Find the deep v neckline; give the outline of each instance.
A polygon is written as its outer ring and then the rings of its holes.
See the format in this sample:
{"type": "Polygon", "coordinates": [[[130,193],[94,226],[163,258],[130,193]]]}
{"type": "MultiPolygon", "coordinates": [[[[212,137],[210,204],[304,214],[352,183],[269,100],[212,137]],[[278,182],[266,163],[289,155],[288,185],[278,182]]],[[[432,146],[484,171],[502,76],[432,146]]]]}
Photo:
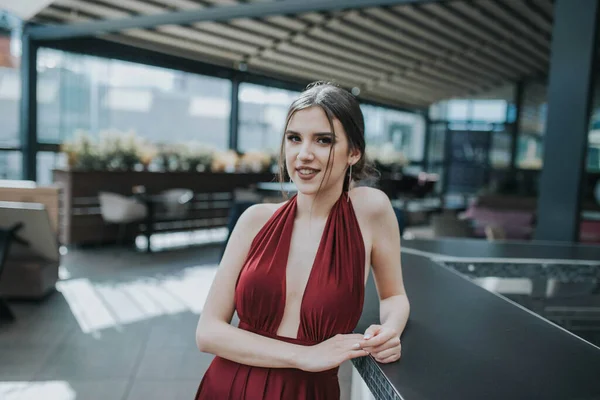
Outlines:
{"type": "MultiPolygon", "coordinates": [[[[298,339],[302,330],[302,318],[303,308],[307,291],[310,285],[313,275],[315,274],[317,261],[322,257],[323,247],[324,249],[326,235],[331,224],[331,222],[335,208],[339,206],[339,202],[343,196],[343,193],[333,205],[327,217],[314,258],[310,267],[309,274],[300,299],[299,316],[298,328],[296,330],[296,336],[292,339],[298,339]]],[[[283,295],[284,307],[282,315],[277,327],[276,331],[278,333],[286,311],[288,287],[287,276],[289,260],[289,256],[291,251],[291,244],[294,230],[292,226],[290,234],[286,238],[288,251],[287,258],[284,269],[284,276],[283,295]]],[[[292,212],[292,220],[294,225],[297,212],[297,195],[292,199],[294,202],[292,212]]]]}

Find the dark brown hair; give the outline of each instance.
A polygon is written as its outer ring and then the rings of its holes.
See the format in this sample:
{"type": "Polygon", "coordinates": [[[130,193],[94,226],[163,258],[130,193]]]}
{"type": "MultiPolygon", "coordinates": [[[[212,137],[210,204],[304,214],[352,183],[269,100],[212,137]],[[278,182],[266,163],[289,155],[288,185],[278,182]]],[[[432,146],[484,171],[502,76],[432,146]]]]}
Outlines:
{"type": "MultiPolygon", "coordinates": [[[[364,118],[358,102],[354,96],[344,89],[330,82],[317,81],[309,85],[291,105],[288,111],[280,150],[279,165],[279,180],[282,184],[290,178],[285,165],[285,133],[292,117],[297,111],[316,106],[323,110],[330,124],[331,132],[335,134],[333,120],[337,119],[343,126],[349,145],[349,151],[359,150],[361,154],[359,161],[352,166],[352,180],[356,182],[376,175],[376,171],[367,160],[365,152],[366,147],[364,133],[364,118]]],[[[326,167],[331,175],[332,153],[333,147],[336,143],[334,137],[326,167]]],[[[343,191],[349,191],[348,172],[344,181],[343,191]]],[[[319,187],[319,191],[326,178],[324,177],[319,187]]]]}

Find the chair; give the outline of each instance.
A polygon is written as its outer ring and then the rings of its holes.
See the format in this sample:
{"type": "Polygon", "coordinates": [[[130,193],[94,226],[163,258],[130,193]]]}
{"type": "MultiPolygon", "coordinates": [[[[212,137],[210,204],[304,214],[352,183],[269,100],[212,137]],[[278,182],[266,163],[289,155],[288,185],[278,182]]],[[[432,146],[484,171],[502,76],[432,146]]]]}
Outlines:
{"type": "Polygon", "coordinates": [[[161,204],[164,210],[164,218],[171,219],[181,219],[185,217],[190,209],[191,203],[194,197],[194,192],[189,189],[171,189],[164,191],[160,194],[161,204]]]}
{"type": "MultiPolygon", "coordinates": [[[[2,274],[10,246],[10,243],[14,235],[14,232],[21,228],[22,225],[17,225],[8,229],[0,228],[0,279],[2,278],[2,274]]],[[[0,295],[0,320],[14,321],[15,317],[13,313],[4,299],[0,295]]]]}
{"type": "Polygon", "coordinates": [[[7,298],[40,299],[52,292],[58,279],[58,271],[60,263],[60,257],[58,240],[55,232],[51,225],[47,211],[44,205],[38,203],[0,202],[0,251],[0,274],[0,296],[7,298]]]}
{"type": "Polygon", "coordinates": [[[119,230],[117,238],[117,243],[120,244],[123,238],[125,225],[134,222],[147,218],[148,210],[146,205],[136,200],[119,194],[106,192],[99,192],[99,200],[102,218],[107,223],[119,224],[119,230]]]}

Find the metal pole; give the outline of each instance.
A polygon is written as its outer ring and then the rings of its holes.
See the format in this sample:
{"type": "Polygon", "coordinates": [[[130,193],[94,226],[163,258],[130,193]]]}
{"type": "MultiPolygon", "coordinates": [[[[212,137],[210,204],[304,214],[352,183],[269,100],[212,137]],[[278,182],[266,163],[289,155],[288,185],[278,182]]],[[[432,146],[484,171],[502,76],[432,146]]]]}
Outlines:
{"type": "Polygon", "coordinates": [[[591,103],[594,87],[593,83],[600,0],[573,1],[569,0],[556,0],[554,6],[554,23],[552,39],[548,95],[548,111],[546,128],[543,170],[541,171],[535,239],[574,242],[578,241],[581,200],[581,190],[584,175],[591,103]]]}
{"type": "Polygon", "coordinates": [[[231,94],[230,123],[229,148],[233,150],[238,150],[238,136],[239,114],[239,88],[240,80],[238,76],[234,76],[232,80],[231,94]]]}
{"type": "Polygon", "coordinates": [[[37,152],[37,56],[38,44],[24,31],[22,37],[21,78],[20,130],[21,136],[22,158],[22,175],[25,180],[37,180],[36,162],[37,152]]]}

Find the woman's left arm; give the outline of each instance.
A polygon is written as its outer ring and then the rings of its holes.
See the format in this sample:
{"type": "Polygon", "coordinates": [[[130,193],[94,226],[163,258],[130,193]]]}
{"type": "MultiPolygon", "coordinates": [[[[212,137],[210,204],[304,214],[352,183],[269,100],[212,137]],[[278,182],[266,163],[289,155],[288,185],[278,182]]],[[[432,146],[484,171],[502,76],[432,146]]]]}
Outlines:
{"type": "Polygon", "coordinates": [[[365,338],[361,343],[361,347],[367,351],[379,362],[386,363],[398,360],[401,354],[401,346],[400,337],[406,325],[410,311],[410,305],[405,290],[402,276],[399,227],[395,213],[387,196],[382,191],[372,191],[369,201],[369,210],[373,241],[371,255],[372,268],[380,300],[380,315],[381,325],[371,325],[365,333],[365,338]]]}

